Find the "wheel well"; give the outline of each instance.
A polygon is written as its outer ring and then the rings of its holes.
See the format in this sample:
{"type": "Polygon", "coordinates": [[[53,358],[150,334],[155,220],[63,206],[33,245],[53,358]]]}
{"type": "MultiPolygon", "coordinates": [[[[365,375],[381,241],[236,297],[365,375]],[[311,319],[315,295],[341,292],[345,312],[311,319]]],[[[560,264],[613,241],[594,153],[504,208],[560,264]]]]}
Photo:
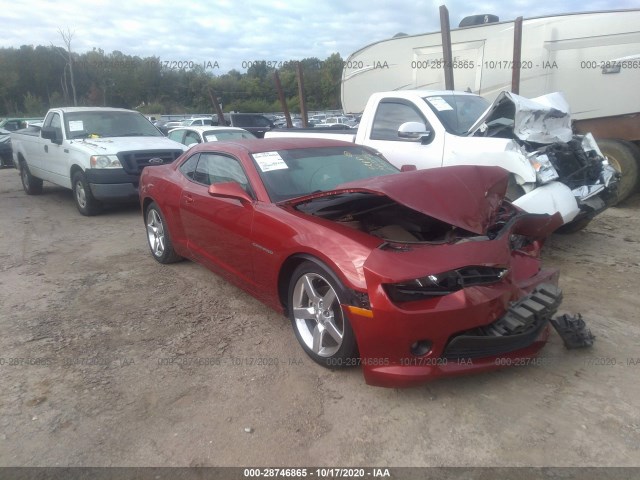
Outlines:
{"type": "Polygon", "coordinates": [[[153,201],[153,199],[148,197],[146,197],[143,201],[142,210],[143,218],[145,214],[148,207],[153,201]]]}
{"type": "Polygon", "coordinates": [[[286,312],[288,312],[288,308],[287,299],[290,279],[295,269],[303,262],[307,261],[325,265],[320,259],[307,254],[294,254],[286,259],[281,268],[278,277],[278,294],[280,302],[286,312]]]}
{"type": "Polygon", "coordinates": [[[83,172],[82,168],[80,166],[73,164],[70,170],[70,177],[68,177],[72,180],[75,173],[79,171],[82,172],[83,172]]]}

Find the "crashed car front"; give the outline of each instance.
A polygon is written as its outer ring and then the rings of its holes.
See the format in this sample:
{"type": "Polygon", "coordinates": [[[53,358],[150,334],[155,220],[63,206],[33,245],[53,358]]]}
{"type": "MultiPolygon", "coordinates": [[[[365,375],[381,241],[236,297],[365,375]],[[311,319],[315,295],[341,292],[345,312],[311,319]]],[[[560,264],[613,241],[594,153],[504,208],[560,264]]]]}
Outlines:
{"type": "Polygon", "coordinates": [[[541,269],[540,252],[543,239],[563,223],[558,213],[552,216],[526,213],[503,199],[508,184],[508,172],[498,167],[447,167],[434,171],[423,170],[343,185],[341,189],[316,195],[311,199],[296,200],[296,210],[379,237],[382,241],[367,257],[362,266],[366,288],[353,298],[359,300],[342,305],[355,334],[365,379],[368,384],[391,387],[409,386],[443,376],[489,370],[508,365],[510,360],[533,357],[544,344],[549,333],[549,321],[561,302],[557,270],[541,269]]]}
{"type": "Polygon", "coordinates": [[[557,288],[558,271],[540,269],[539,254],[540,244],[536,241],[524,245],[517,245],[518,226],[530,222],[530,218],[523,216],[504,228],[497,237],[451,245],[402,247],[389,245],[374,252],[364,265],[371,315],[355,310],[349,314],[358,342],[365,377],[368,383],[383,386],[409,386],[442,376],[489,370],[510,364],[507,360],[531,357],[543,346],[549,333],[548,322],[560,304],[562,292],[557,288]]]}
{"type": "Polygon", "coordinates": [[[508,92],[502,92],[488,109],[469,130],[470,134],[479,141],[489,138],[506,140],[503,146],[505,152],[524,160],[520,164],[520,170],[512,169],[512,176],[508,196],[516,205],[529,212],[538,213],[560,212],[567,227],[572,226],[576,229],[587,224],[590,219],[616,202],[619,173],[611,166],[598,147],[592,135],[573,135],[569,105],[560,93],[554,93],[530,100],[508,92]]]}

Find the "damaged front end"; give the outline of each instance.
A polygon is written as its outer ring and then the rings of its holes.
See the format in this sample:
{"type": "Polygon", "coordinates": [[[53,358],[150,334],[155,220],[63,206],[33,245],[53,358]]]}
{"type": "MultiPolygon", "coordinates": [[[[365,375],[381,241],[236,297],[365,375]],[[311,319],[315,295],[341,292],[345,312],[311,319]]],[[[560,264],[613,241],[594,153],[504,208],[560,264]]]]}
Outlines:
{"type": "Polygon", "coordinates": [[[512,177],[508,196],[515,204],[527,211],[537,213],[560,211],[563,217],[566,231],[577,230],[584,226],[596,215],[617,201],[617,190],[620,174],[603,155],[591,134],[573,135],[569,107],[560,93],[554,93],[530,100],[508,92],[502,92],[492,105],[470,130],[470,135],[510,139],[514,142],[507,149],[520,152],[528,161],[535,172],[536,182],[528,182],[516,175],[512,177]],[[571,203],[570,196],[576,201],[571,203]],[[562,199],[562,206],[557,199],[562,199]]]}
{"type": "Polygon", "coordinates": [[[366,381],[373,385],[398,387],[418,384],[437,377],[489,370],[503,366],[502,359],[530,358],[542,348],[549,334],[549,322],[562,300],[557,270],[541,269],[540,254],[543,239],[563,223],[560,215],[542,215],[525,213],[503,198],[507,187],[508,172],[496,167],[446,167],[439,170],[411,172],[386,178],[381,177],[295,202],[296,210],[342,226],[340,232],[354,229],[382,240],[369,255],[362,266],[366,283],[366,303],[355,306],[344,305],[356,336],[366,381]]]}

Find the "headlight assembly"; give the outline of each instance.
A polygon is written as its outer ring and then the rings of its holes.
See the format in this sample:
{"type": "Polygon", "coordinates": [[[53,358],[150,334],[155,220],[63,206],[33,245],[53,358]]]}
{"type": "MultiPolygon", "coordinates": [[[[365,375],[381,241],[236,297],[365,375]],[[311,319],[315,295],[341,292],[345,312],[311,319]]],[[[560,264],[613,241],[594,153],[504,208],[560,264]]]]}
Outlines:
{"type": "Polygon", "coordinates": [[[117,156],[113,155],[98,155],[96,156],[90,156],[90,164],[92,168],[106,169],[109,168],[123,168],[117,156]]]}

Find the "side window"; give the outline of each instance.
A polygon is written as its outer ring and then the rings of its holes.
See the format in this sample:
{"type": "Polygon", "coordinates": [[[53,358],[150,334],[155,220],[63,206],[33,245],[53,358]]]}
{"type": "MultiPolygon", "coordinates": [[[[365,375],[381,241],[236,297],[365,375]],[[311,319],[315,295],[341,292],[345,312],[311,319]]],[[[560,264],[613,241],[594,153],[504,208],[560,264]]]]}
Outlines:
{"type": "Polygon", "coordinates": [[[381,102],[378,107],[374,119],[370,139],[377,140],[407,141],[399,137],[397,133],[399,128],[403,123],[410,122],[419,122],[424,124],[428,130],[431,130],[430,125],[415,106],[407,103],[401,103],[401,101],[393,102],[381,102]]]}
{"type": "Polygon", "coordinates": [[[222,155],[211,153],[201,153],[196,170],[194,180],[200,183],[207,185],[218,183],[231,182],[238,182],[245,191],[249,191],[249,182],[239,162],[234,158],[222,155]]]}
{"type": "Polygon", "coordinates": [[[182,164],[179,168],[182,174],[183,174],[190,179],[195,180],[195,174],[196,166],[198,162],[199,154],[193,155],[184,162],[182,164]]]}
{"type": "Polygon", "coordinates": [[[183,143],[186,145],[190,145],[194,144],[201,143],[199,136],[196,132],[191,131],[187,131],[183,143]]]}
{"type": "Polygon", "coordinates": [[[62,125],[61,119],[59,114],[57,113],[53,113],[50,124],[51,127],[61,129],[62,125]]]}
{"type": "Polygon", "coordinates": [[[266,117],[260,116],[256,116],[254,120],[255,125],[259,127],[268,127],[270,126],[270,122],[266,117]]]}
{"type": "Polygon", "coordinates": [[[169,132],[168,137],[170,139],[176,141],[183,144],[183,140],[184,130],[175,130],[177,131],[173,131],[169,132]]]}

